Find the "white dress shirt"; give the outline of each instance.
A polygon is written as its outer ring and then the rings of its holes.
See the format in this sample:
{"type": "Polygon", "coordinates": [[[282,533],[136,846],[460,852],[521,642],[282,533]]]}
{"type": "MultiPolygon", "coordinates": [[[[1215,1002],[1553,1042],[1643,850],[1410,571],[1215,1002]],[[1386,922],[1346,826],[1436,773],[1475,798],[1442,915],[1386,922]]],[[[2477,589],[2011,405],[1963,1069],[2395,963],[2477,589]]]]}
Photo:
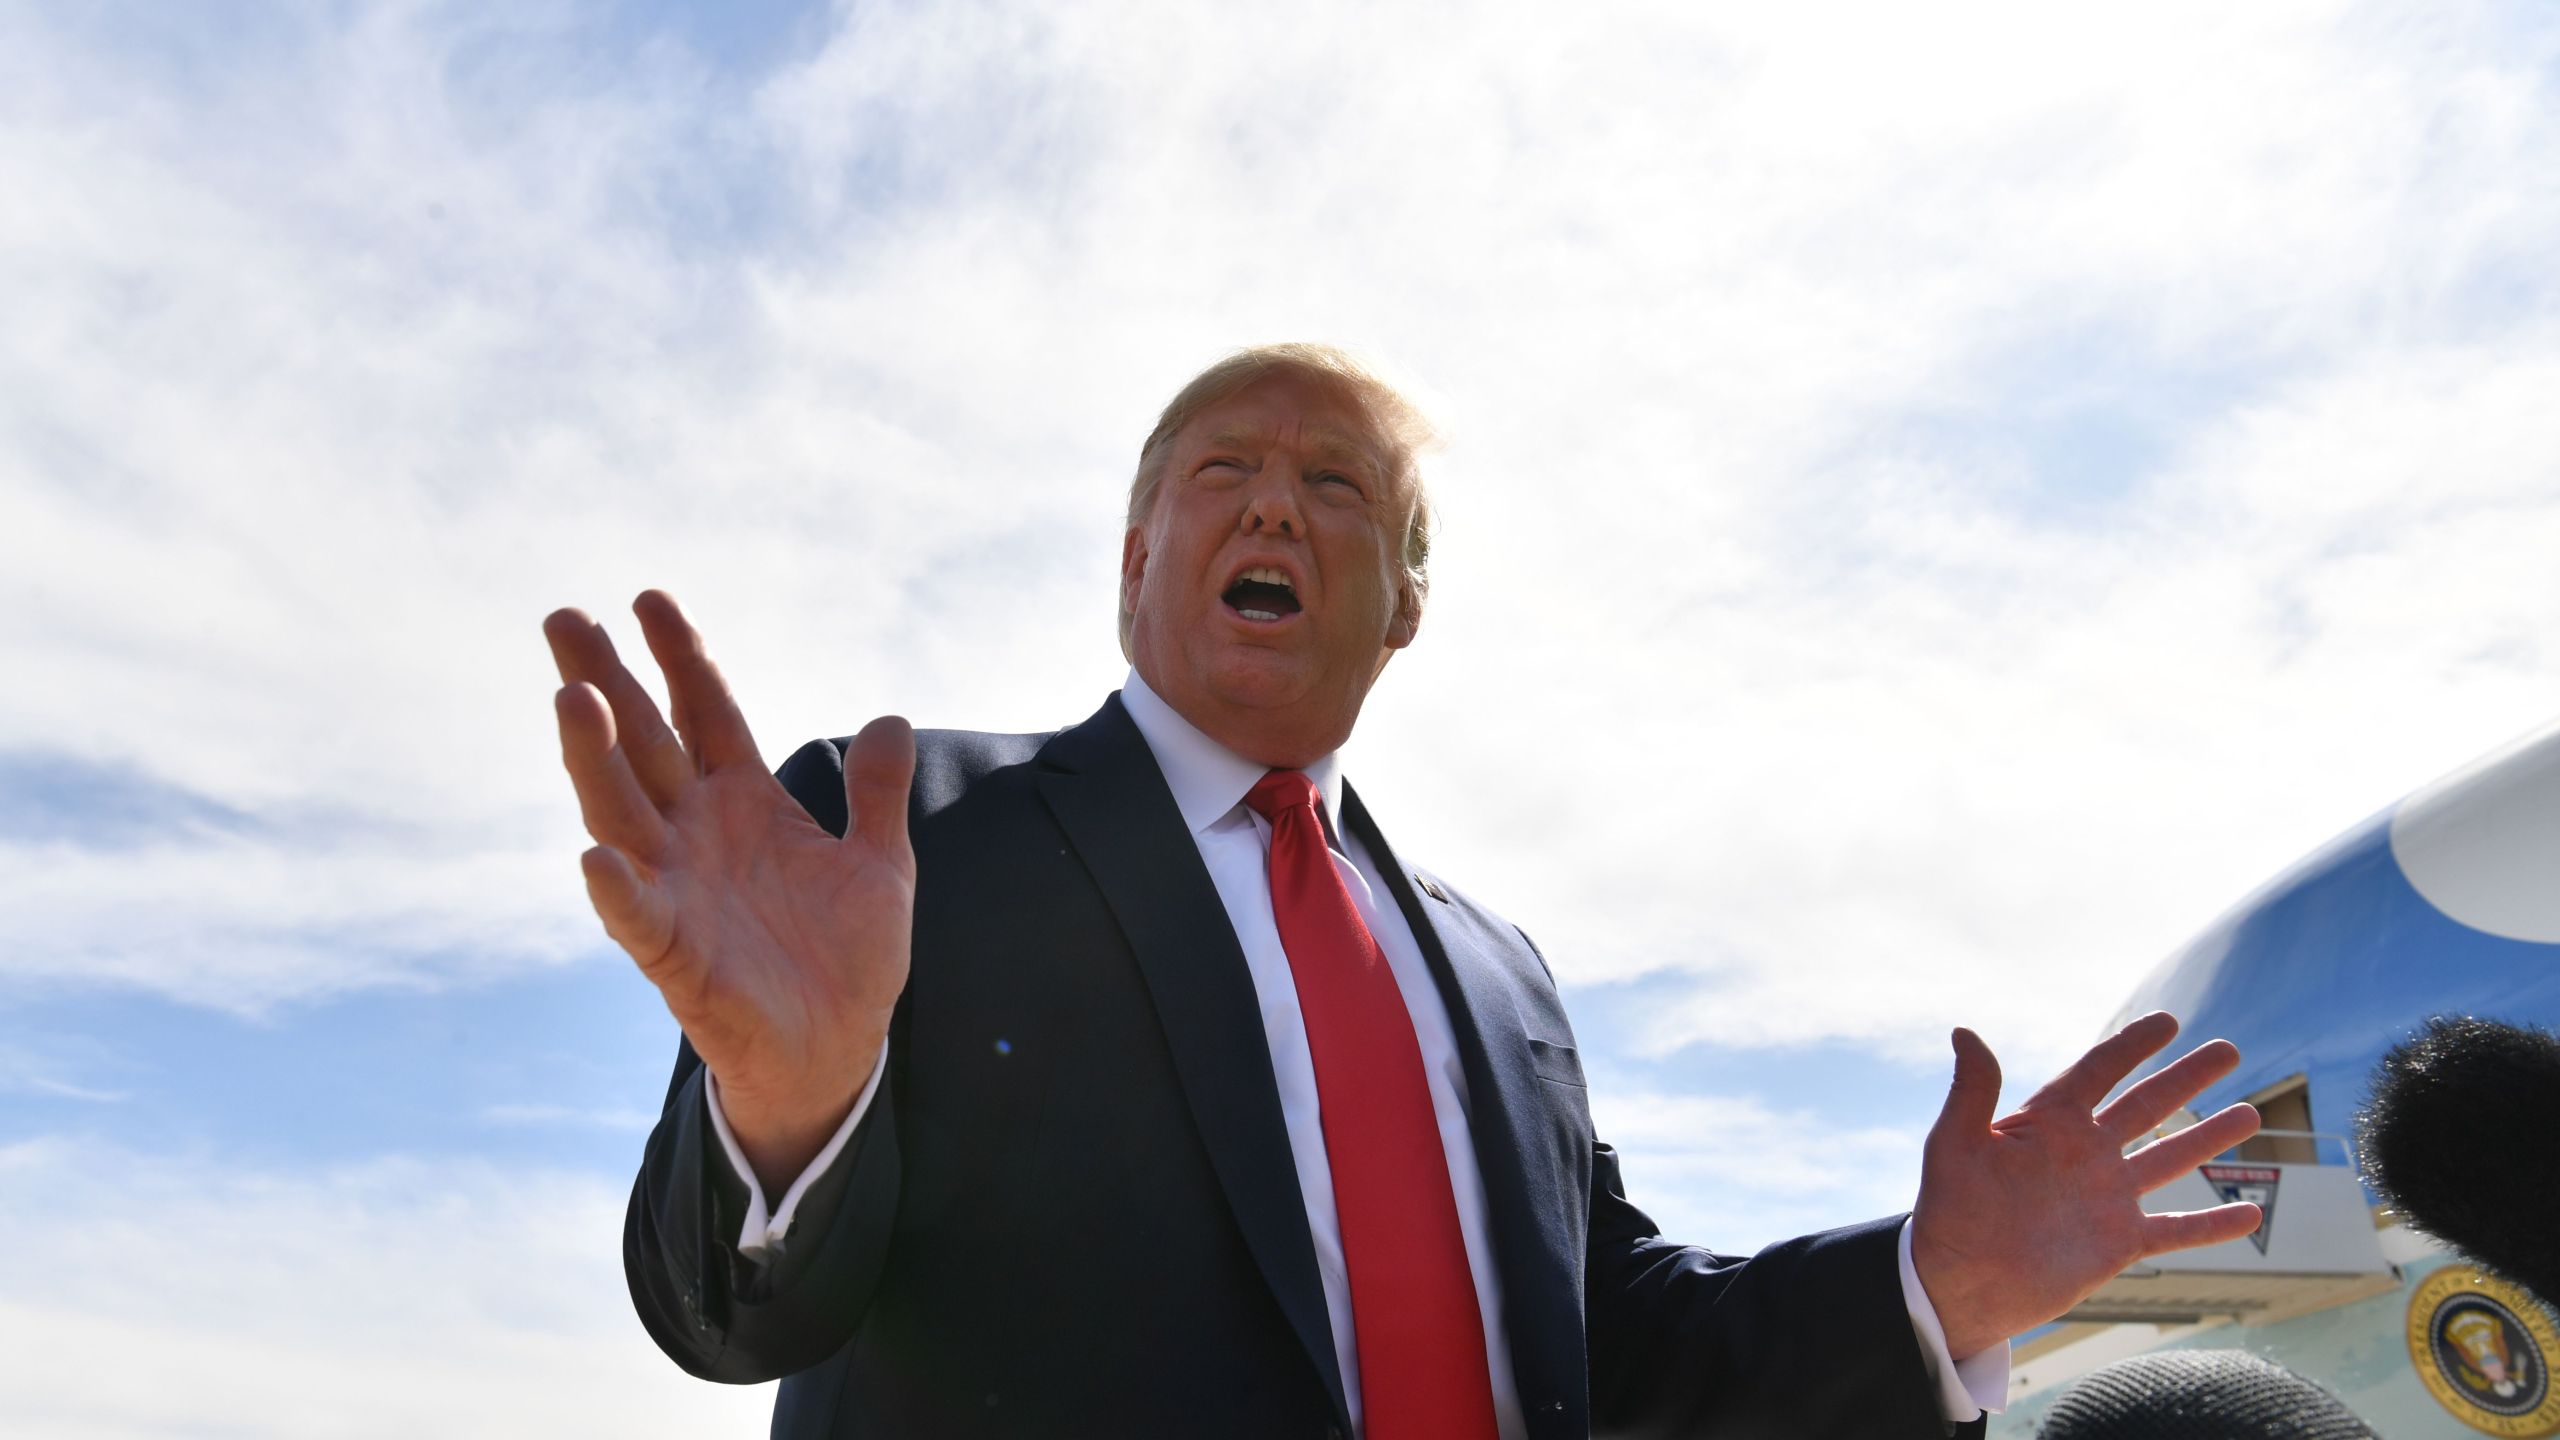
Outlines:
{"type": "MultiPolygon", "coordinates": [[[[1336,1355],[1355,1435],[1362,1432],[1361,1390],[1348,1283],[1314,1069],[1293,975],[1273,916],[1268,877],[1269,824],[1242,802],[1266,769],[1224,748],[1179,715],[1132,671],[1120,695],[1124,706],[1155,757],[1235,931],[1253,981],[1328,1310],[1336,1355]]],[[[1439,1129],[1482,1321],[1501,1440],[1526,1437],[1503,1322],[1501,1276],[1493,1254],[1484,1188],[1468,1129],[1471,1103],[1451,1021],[1415,937],[1371,856],[1338,826],[1341,779],[1335,755],[1328,755],[1304,769],[1318,789],[1336,869],[1389,963],[1412,1019],[1439,1129]]],[[[1912,1266],[1907,1221],[1899,1245],[1902,1290],[1945,1419],[1966,1421],[2004,1401],[2009,1361],[2005,1344],[1958,1363],[1948,1356],[1942,1329],[1912,1266]]],[[[724,1154],[749,1194],[739,1249],[752,1258],[788,1232],[802,1196],[839,1155],[867,1109],[885,1070],[885,1051],[846,1119],[826,1146],[771,1209],[720,1109],[716,1076],[707,1083],[710,1117],[724,1154]]]]}

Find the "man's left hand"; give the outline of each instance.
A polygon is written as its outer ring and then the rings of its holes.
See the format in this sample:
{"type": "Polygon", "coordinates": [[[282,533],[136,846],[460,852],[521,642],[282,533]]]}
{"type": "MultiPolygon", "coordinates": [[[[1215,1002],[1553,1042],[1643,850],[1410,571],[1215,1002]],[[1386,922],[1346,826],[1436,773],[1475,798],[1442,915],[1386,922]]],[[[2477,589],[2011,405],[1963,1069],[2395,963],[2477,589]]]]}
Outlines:
{"type": "Polygon", "coordinates": [[[2188,1213],[2145,1214],[2139,1197],[2257,1133],[2259,1116],[2241,1103],[2127,1154],[2124,1150],[2237,1065],[2238,1050],[2220,1039],[2198,1047],[2098,1109],[2109,1090],[2177,1035],[2178,1021],[2155,1011],[2099,1044],[2017,1110],[1997,1118],[1999,1064],[1986,1044],[1968,1029],[1953,1032],[1956,1066],[1948,1100],[1927,1141],[1912,1234],[1912,1259],[1954,1356],[1961,1359],[2060,1315],[2125,1268],[2151,1255],[2240,1238],[2260,1224],[2259,1207],[2241,1202],[2188,1213]]]}

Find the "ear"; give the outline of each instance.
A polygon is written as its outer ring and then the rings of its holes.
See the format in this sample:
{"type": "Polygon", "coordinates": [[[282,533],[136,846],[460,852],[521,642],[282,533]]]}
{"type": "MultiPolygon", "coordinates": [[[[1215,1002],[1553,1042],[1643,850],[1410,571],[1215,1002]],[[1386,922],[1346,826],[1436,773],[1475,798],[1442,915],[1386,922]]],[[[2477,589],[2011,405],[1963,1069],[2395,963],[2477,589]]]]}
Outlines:
{"type": "Polygon", "coordinates": [[[1385,646],[1390,650],[1402,649],[1410,645],[1417,636],[1423,609],[1423,593],[1408,580],[1399,581],[1396,607],[1384,639],[1385,646]]]}
{"type": "Polygon", "coordinates": [[[1136,609],[1148,553],[1146,538],[1142,528],[1132,526],[1124,534],[1120,599],[1121,610],[1134,614],[1136,609]]]}

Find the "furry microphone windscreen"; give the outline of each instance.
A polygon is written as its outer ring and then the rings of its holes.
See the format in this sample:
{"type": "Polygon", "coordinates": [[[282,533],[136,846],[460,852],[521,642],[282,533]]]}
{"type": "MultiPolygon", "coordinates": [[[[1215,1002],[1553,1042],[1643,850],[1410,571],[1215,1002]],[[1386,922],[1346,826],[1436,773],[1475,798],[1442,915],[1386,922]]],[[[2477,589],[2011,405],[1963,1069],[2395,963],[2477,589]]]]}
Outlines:
{"type": "Polygon", "coordinates": [[[2560,1306],[2560,1041],[2542,1029],[2473,1018],[2440,1016],[2429,1020],[2420,1034],[2388,1051],[2374,1072],[2369,1099],[2356,1120],[2365,1175],[2375,1192],[2414,1228],[2437,1237],[2476,1263],[2526,1287],[2548,1306],[2560,1306]]]}
{"type": "Polygon", "coordinates": [[[2081,1376],[2049,1409],[2036,1430],[2036,1440],[2375,1440],[2375,1433],[2332,1394],[2291,1371],[2245,1352],[2230,1350],[2165,1350],[2134,1356],[2081,1376]]]}

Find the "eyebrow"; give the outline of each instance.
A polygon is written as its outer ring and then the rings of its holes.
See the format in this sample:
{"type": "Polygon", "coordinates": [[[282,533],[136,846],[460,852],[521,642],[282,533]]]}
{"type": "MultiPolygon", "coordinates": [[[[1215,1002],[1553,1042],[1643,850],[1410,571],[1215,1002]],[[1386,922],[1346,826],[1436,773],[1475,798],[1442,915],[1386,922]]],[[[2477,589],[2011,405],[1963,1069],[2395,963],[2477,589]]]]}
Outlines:
{"type": "MultiPolygon", "coordinates": [[[[1373,474],[1384,473],[1384,460],[1344,431],[1316,426],[1306,431],[1311,455],[1333,463],[1355,465],[1373,474]]],[[[1270,443],[1270,433],[1263,428],[1241,424],[1222,427],[1207,437],[1204,447],[1211,450],[1232,449],[1258,449],[1270,443]]]]}

